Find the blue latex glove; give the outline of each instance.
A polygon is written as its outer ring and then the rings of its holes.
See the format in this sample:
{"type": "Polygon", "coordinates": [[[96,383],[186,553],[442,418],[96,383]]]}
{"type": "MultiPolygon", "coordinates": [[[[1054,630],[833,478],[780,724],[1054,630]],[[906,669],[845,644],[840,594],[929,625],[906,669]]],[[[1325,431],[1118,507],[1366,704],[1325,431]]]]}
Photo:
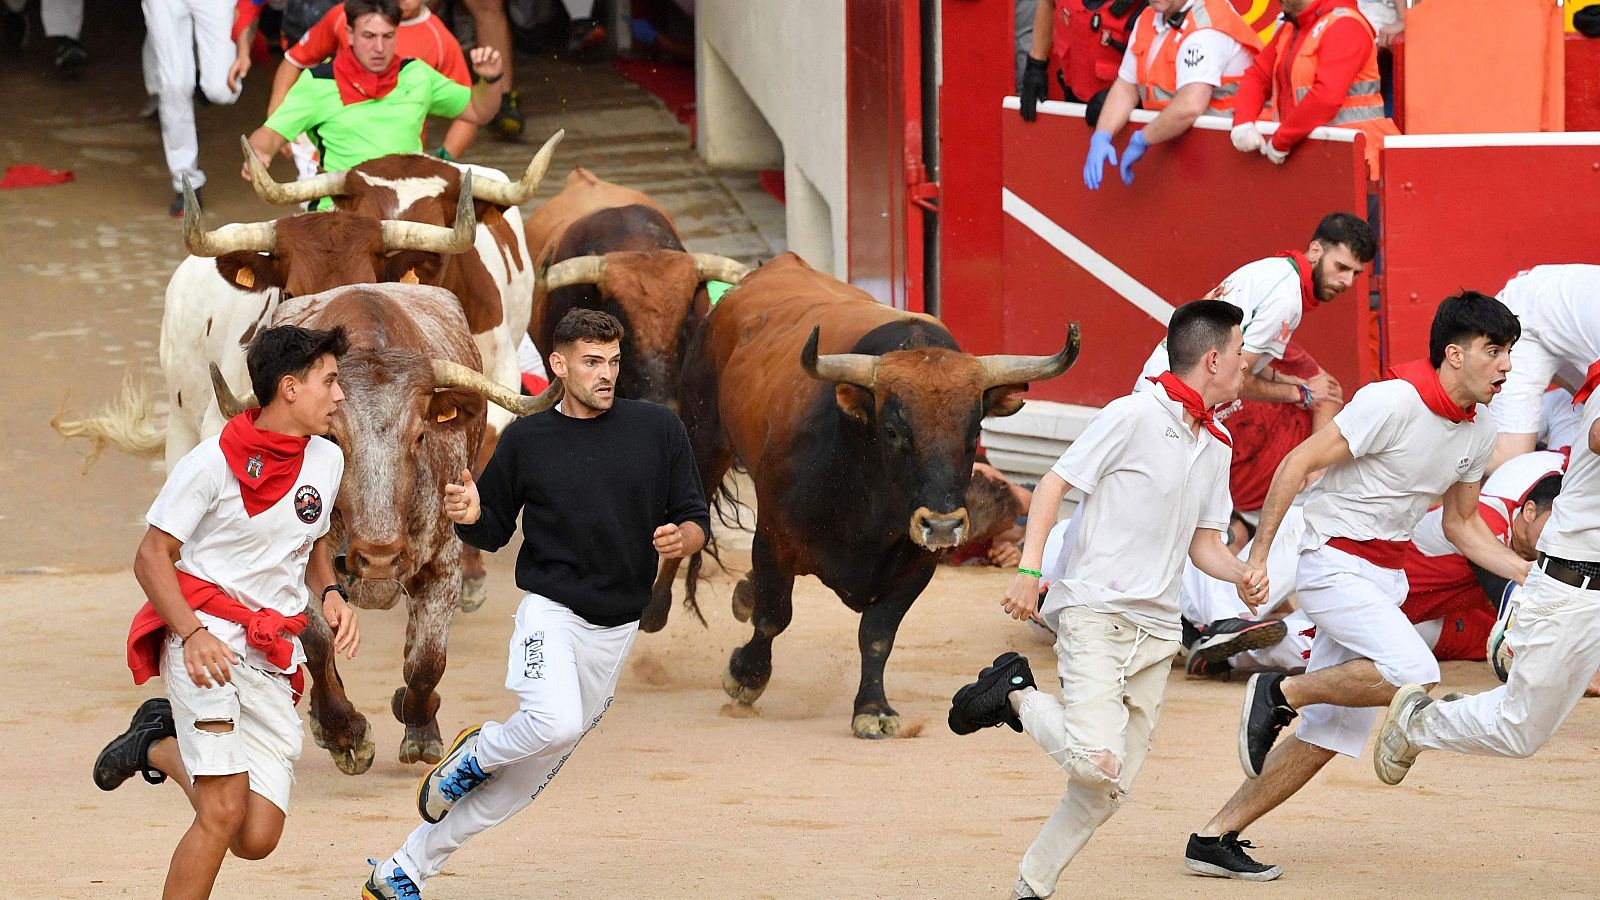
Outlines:
{"type": "Polygon", "coordinates": [[[1083,172],[1085,186],[1091,190],[1098,190],[1101,184],[1104,166],[1117,164],[1117,155],[1112,142],[1112,136],[1107,132],[1096,130],[1092,137],[1083,172]]]}
{"type": "Polygon", "coordinates": [[[1141,130],[1133,134],[1123,154],[1119,171],[1124,185],[1130,185],[1134,182],[1133,169],[1135,163],[1142,158],[1149,146],[1144,138],[1141,130]]]}

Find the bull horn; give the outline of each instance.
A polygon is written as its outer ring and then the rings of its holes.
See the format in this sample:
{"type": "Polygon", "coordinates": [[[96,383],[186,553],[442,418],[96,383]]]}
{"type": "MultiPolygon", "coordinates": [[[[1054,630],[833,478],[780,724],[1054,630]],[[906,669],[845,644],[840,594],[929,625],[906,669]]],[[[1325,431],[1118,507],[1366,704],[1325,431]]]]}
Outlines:
{"type": "Polygon", "coordinates": [[[694,253],[693,257],[698,281],[702,282],[714,280],[737,284],[750,272],[750,268],[735,260],[715,254],[694,253]]]}
{"type": "Polygon", "coordinates": [[[206,231],[201,224],[201,211],[189,178],[185,175],[183,181],[184,208],[183,225],[186,249],[194,256],[216,257],[229,252],[248,251],[272,253],[276,247],[275,222],[230,224],[213,231],[206,231]]]}
{"type": "Polygon", "coordinates": [[[1059,353],[1049,356],[995,355],[979,357],[983,369],[985,390],[1002,385],[1017,384],[1054,378],[1066,372],[1075,362],[1080,350],[1080,332],[1077,322],[1069,325],[1066,344],[1059,353]]]}
{"type": "Polygon", "coordinates": [[[381,224],[385,250],[416,250],[444,254],[461,254],[473,248],[475,241],[476,224],[472,197],[473,179],[470,171],[463,174],[453,229],[410,221],[384,219],[381,224]]]}
{"type": "Polygon", "coordinates": [[[808,375],[819,380],[848,383],[870,390],[874,387],[879,356],[852,353],[819,355],[817,351],[821,327],[816,325],[802,350],[800,360],[802,366],[808,375]]]}
{"type": "Polygon", "coordinates": [[[210,376],[218,407],[226,419],[231,419],[250,407],[258,405],[252,392],[242,399],[235,396],[215,361],[209,364],[210,376]]]}
{"type": "Polygon", "coordinates": [[[551,291],[570,286],[582,284],[598,284],[605,272],[606,262],[604,257],[591,255],[570,258],[550,266],[545,272],[543,278],[545,289],[551,291]]]}
{"type": "Polygon", "coordinates": [[[533,158],[519,181],[514,183],[483,179],[473,185],[471,195],[479,200],[507,207],[519,205],[531,199],[537,190],[545,174],[556,147],[564,137],[564,128],[551,136],[533,158]]]}
{"type": "Polygon", "coordinates": [[[555,405],[564,392],[561,378],[554,378],[547,388],[537,396],[529,397],[516,392],[471,368],[452,361],[435,358],[431,360],[436,388],[463,388],[477,392],[489,400],[520,417],[544,411],[555,405]]]}
{"type": "Polygon", "coordinates": [[[283,183],[275,181],[251,146],[247,137],[241,136],[241,146],[254,189],[262,200],[275,205],[294,205],[345,193],[346,171],[326,172],[305,180],[283,183]]]}

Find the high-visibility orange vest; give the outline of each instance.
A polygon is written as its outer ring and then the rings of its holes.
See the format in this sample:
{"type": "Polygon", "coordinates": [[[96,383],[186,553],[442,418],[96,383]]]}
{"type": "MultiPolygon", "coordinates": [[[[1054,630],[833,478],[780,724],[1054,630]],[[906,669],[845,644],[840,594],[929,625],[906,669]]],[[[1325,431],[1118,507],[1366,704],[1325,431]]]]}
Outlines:
{"type": "Polygon", "coordinates": [[[1078,102],[1087,102],[1096,94],[1110,87],[1116,79],[1118,67],[1129,41],[1132,27],[1138,15],[1146,6],[1146,0],[1040,0],[1055,3],[1052,37],[1052,67],[1057,70],[1057,76],[1078,102]]]}
{"type": "MultiPolygon", "coordinates": [[[[1135,24],[1129,50],[1135,54],[1137,79],[1143,108],[1157,112],[1168,105],[1177,92],[1177,63],[1180,44],[1189,34],[1208,29],[1218,30],[1232,38],[1253,54],[1263,48],[1260,39],[1227,0],[1201,0],[1182,14],[1182,22],[1168,30],[1172,32],[1154,52],[1156,11],[1148,7],[1135,24]]],[[[1212,93],[1209,110],[1220,113],[1231,113],[1242,75],[1223,76],[1222,83],[1212,93]]]]}
{"type": "MultiPolygon", "coordinates": [[[[1372,50],[1349,88],[1340,108],[1325,125],[1359,130],[1367,134],[1366,156],[1370,175],[1375,180],[1378,176],[1378,159],[1384,136],[1401,134],[1393,120],[1385,116],[1375,41],[1372,50]]],[[[1371,35],[1375,36],[1372,26],[1355,8],[1338,6],[1331,9],[1313,24],[1290,64],[1289,81],[1295,105],[1303,100],[1316,81],[1317,58],[1322,38],[1331,24],[1341,18],[1353,18],[1371,35]]],[[[1291,28],[1280,28],[1275,36],[1280,56],[1288,52],[1291,28]]]]}

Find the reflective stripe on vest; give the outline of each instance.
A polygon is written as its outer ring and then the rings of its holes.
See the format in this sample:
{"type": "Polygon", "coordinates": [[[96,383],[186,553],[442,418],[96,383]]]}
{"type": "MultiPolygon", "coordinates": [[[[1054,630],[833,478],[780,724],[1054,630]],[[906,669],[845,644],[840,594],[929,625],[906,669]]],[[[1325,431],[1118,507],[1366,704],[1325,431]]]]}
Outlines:
{"type": "MultiPolygon", "coordinates": [[[[1377,65],[1376,47],[1375,43],[1346,93],[1340,108],[1325,125],[1342,125],[1384,118],[1380,76],[1377,65]]],[[[1372,35],[1371,26],[1355,9],[1341,6],[1330,10],[1313,24],[1291,63],[1289,77],[1296,105],[1304,100],[1314,86],[1321,40],[1328,29],[1338,19],[1352,17],[1372,35]]],[[[1279,47],[1286,52],[1290,29],[1279,29],[1283,42],[1279,47]]]]}
{"type": "MultiPolygon", "coordinates": [[[[1135,24],[1129,50],[1135,55],[1138,84],[1145,109],[1157,111],[1166,107],[1177,93],[1177,59],[1180,46],[1187,36],[1205,28],[1221,31],[1253,53],[1261,49],[1261,41],[1227,0],[1197,0],[1186,12],[1183,20],[1177,27],[1169,27],[1160,47],[1156,49],[1156,11],[1148,8],[1135,24]]],[[[1213,90],[1208,112],[1230,115],[1243,74],[1223,77],[1222,84],[1213,90]]]]}

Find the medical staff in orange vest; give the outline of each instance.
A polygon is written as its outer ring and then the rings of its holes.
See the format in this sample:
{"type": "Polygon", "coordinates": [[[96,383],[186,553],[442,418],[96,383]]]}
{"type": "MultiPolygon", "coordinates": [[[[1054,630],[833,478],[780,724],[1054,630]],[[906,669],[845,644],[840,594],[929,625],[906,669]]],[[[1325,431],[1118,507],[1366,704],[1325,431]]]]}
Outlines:
{"type": "Polygon", "coordinates": [[[1285,20],[1275,33],[1272,42],[1256,58],[1239,88],[1232,142],[1240,152],[1259,152],[1281,165],[1295,146],[1316,127],[1326,125],[1360,130],[1368,133],[1367,156],[1373,178],[1383,135],[1400,134],[1393,121],[1385,117],[1374,30],[1358,10],[1356,0],[1280,0],[1285,20]],[[1280,126],[1269,140],[1262,135],[1257,123],[1269,98],[1280,126]]]}
{"type": "Polygon", "coordinates": [[[1132,168],[1150,146],[1184,134],[1201,114],[1230,116],[1244,74],[1250,70],[1253,56],[1261,49],[1261,41],[1227,0],[1152,0],[1136,22],[1116,80],[1104,104],[1085,164],[1083,181],[1090,190],[1098,190],[1105,166],[1119,164],[1112,137],[1127,123],[1136,103],[1158,113],[1157,118],[1132,136],[1121,157],[1120,174],[1125,185],[1133,182],[1132,168]]]}
{"type": "MultiPolygon", "coordinates": [[[[1127,48],[1133,26],[1148,0],[1038,0],[1033,26],[1032,44],[1027,56],[1020,91],[1020,114],[1025,121],[1035,121],[1037,103],[1049,99],[1049,83],[1052,74],[1065,100],[1099,106],[1116,78],[1120,62],[1127,48]]],[[[1096,122],[1097,112],[1085,115],[1092,128],[1096,122]]]]}

